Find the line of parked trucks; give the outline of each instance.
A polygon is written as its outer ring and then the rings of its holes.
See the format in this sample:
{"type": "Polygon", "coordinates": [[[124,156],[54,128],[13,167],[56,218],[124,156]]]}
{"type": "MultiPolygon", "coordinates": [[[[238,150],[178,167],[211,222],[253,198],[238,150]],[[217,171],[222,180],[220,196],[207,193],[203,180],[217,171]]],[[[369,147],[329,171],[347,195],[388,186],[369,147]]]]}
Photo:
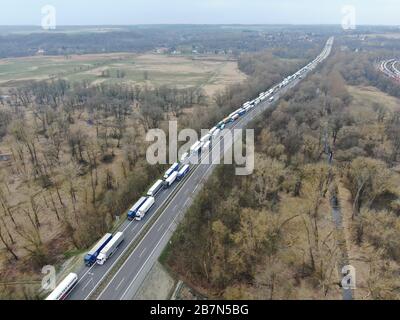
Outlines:
{"type": "MultiPolygon", "coordinates": [[[[328,41],[322,53],[314,60],[294,74],[285,78],[282,82],[265,92],[260,93],[256,99],[244,103],[242,107],[233,112],[227,117],[221,121],[204,136],[190,147],[190,150],[181,157],[180,162],[174,163],[165,173],[162,180],[158,180],[149,190],[146,196],[141,197],[132,207],[128,212],[127,217],[128,221],[141,221],[155,204],[157,196],[162,189],[168,189],[175,183],[183,180],[190,170],[190,165],[184,163],[194,154],[200,155],[201,153],[210,149],[212,140],[218,137],[223,129],[229,124],[234,122],[267,99],[271,103],[275,101],[274,93],[297,79],[302,79],[307,72],[311,70],[326,57],[334,39],[328,41]]],[[[96,263],[103,266],[109,258],[113,255],[124,240],[124,232],[118,232],[114,235],[108,233],[88,252],[84,258],[84,262],[87,267],[90,267],[96,263]]],[[[73,288],[79,279],[76,274],[70,273],[48,297],[46,300],[59,300],[64,299],[73,288]]]]}

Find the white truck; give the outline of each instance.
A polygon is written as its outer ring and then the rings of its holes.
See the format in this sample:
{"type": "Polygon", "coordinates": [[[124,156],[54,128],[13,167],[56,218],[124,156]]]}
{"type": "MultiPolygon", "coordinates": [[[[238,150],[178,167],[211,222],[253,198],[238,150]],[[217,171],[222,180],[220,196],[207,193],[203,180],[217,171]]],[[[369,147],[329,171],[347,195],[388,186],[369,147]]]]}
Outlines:
{"type": "Polygon", "coordinates": [[[202,147],[204,143],[199,141],[199,142],[195,144],[195,148],[192,149],[191,147],[191,150],[192,154],[197,154],[195,155],[200,156],[202,147]]]}
{"type": "Polygon", "coordinates": [[[178,172],[175,171],[169,178],[165,180],[164,184],[165,188],[168,188],[172,186],[172,185],[176,180],[178,176],[178,172]]]}
{"type": "MultiPolygon", "coordinates": [[[[135,220],[140,221],[142,220],[151,208],[155,203],[155,198],[153,197],[148,197],[148,198],[145,203],[141,206],[137,213],[135,220]]],[[[176,173],[177,172],[173,173],[176,174],[176,173]]]]}
{"type": "Polygon", "coordinates": [[[78,281],[78,275],[74,273],[71,273],[65,278],[63,280],[54,290],[46,299],[47,300],[62,300],[66,299],[69,293],[71,292],[78,281]]]}
{"type": "Polygon", "coordinates": [[[222,129],[216,128],[218,129],[214,131],[212,137],[214,139],[220,134],[221,130],[222,129]]]}
{"type": "Polygon", "coordinates": [[[202,151],[204,152],[209,150],[211,146],[211,141],[207,141],[202,147],[202,151]]]}
{"type": "Polygon", "coordinates": [[[198,146],[202,144],[200,143],[202,142],[198,141],[192,145],[190,149],[190,152],[193,153],[197,150],[198,150],[198,146]]]}
{"type": "Polygon", "coordinates": [[[100,253],[97,258],[97,264],[102,265],[113,255],[123,241],[124,239],[124,233],[122,232],[117,232],[113,237],[108,244],[104,247],[100,253]]]}
{"type": "Polygon", "coordinates": [[[174,171],[178,171],[179,169],[179,163],[174,163],[167,171],[164,176],[164,179],[167,179],[174,171]]]}
{"type": "Polygon", "coordinates": [[[211,134],[207,134],[201,138],[200,142],[203,143],[204,143],[210,140],[211,136],[211,134]]]}
{"type": "Polygon", "coordinates": [[[230,114],[229,114],[228,118],[231,118],[237,114],[238,110],[235,111],[230,114]]]}
{"type": "Polygon", "coordinates": [[[212,136],[214,132],[219,128],[215,127],[212,127],[214,128],[210,129],[209,134],[212,136]]]}
{"type": "Polygon", "coordinates": [[[181,156],[180,161],[183,162],[189,157],[189,153],[187,152],[185,153],[181,156]]]}
{"type": "Polygon", "coordinates": [[[151,187],[152,188],[148,191],[147,196],[154,197],[161,189],[163,185],[163,180],[159,180],[151,187]]]}

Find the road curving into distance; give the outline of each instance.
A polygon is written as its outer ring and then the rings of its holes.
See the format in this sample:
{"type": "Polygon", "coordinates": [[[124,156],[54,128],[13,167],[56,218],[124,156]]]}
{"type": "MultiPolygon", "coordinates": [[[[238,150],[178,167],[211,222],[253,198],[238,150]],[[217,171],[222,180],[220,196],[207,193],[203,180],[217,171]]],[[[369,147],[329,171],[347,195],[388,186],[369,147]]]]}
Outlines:
{"type": "MultiPolygon", "coordinates": [[[[95,264],[89,268],[84,266],[77,272],[79,280],[67,298],[73,300],[86,300],[90,299],[109,300],[131,300],[134,296],[148,273],[162,252],[185,213],[192,203],[196,195],[217,165],[213,164],[200,164],[191,167],[191,171],[182,182],[174,184],[171,188],[161,191],[157,196],[156,203],[142,221],[124,221],[118,230],[125,232],[125,240],[115,254],[108,259],[104,265],[95,264]]],[[[330,54],[334,38],[332,37],[327,42],[322,52],[309,66],[301,77],[296,77],[285,86],[276,85],[274,95],[275,101],[264,101],[225,128],[229,130],[246,128],[246,125],[270,107],[285,93],[299,83],[304,77],[315,69],[317,65],[327,58],[330,54]]],[[[232,144],[232,140],[229,145],[218,152],[222,155],[232,144]]],[[[202,158],[208,157],[211,151],[202,154],[202,158]]]]}

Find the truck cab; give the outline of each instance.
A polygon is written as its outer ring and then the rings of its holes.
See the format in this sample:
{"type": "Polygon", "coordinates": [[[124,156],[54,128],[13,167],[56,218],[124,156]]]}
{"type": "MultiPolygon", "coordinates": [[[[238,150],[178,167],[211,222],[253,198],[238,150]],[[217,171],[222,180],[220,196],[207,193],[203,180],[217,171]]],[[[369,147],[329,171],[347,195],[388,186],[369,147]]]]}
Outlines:
{"type": "Polygon", "coordinates": [[[96,257],[90,254],[86,254],[84,258],[84,262],[87,267],[91,267],[96,261],[96,257]]]}
{"type": "Polygon", "coordinates": [[[105,254],[102,253],[101,252],[97,258],[97,264],[102,265],[104,265],[107,259],[105,254]]]}

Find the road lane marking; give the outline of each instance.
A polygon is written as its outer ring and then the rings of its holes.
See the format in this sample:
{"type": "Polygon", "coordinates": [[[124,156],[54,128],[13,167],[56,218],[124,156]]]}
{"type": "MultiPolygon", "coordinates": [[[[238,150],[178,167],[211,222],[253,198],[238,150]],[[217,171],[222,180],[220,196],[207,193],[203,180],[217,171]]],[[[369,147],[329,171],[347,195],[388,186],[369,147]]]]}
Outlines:
{"type": "Polygon", "coordinates": [[[125,278],[123,278],[120,282],[115,289],[116,292],[125,280],[125,278]]]}
{"type": "Polygon", "coordinates": [[[170,225],[160,239],[148,257],[138,272],[133,280],[123,294],[120,300],[122,300],[127,293],[130,288],[142,271],[143,269],[146,265],[148,261],[152,256],[165,236],[173,225],[176,219],[176,216],[170,225]]]}
{"type": "Polygon", "coordinates": [[[136,229],[138,226],[138,225],[137,223],[134,227],[133,229],[132,227],[131,233],[133,233],[136,229]]]}
{"type": "Polygon", "coordinates": [[[190,200],[190,198],[188,198],[184,204],[183,206],[185,209],[186,206],[190,200]]]}
{"type": "Polygon", "coordinates": [[[89,279],[89,280],[86,285],[82,288],[82,291],[84,291],[93,280],[93,278],[89,279]]]}
{"type": "MultiPolygon", "coordinates": [[[[153,249],[152,251],[142,266],[137,274],[123,294],[120,300],[122,300],[132,285],[136,280],[140,273],[143,269],[151,257],[152,256],[167,233],[173,225],[178,216],[179,215],[176,215],[173,220],[169,227],[167,228],[165,232],[162,236],[159,241],[153,249]]],[[[212,163],[207,170],[205,174],[202,175],[202,177],[213,167],[212,163]]],[[[148,234],[146,234],[142,240],[143,241],[147,235],[150,234],[150,229],[148,233],[148,234]]],[[[238,121],[235,126],[231,127],[233,128],[240,123],[238,121]]],[[[191,199],[188,199],[185,204],[190,200],[191,199]]],[[[169,206],[164,210],[165,211],[167,210],[169,206]]],[[[129,260],[130,257],[129,257],[125,263],[129,260]]],[[[107,290],[105,289],[104,289],[103,293],[107,290]]],[[[196,188],[200,185],[197,185],[196,187],[196,188]]],[[[100,295],[98,299],[99,299],[101,295],[100,295]]],[[[269,106],[269,105],[270,104],[266,105],[269,106]]]]}
{"type": "MultiPolygon", "coordinates": [[[[90,271],[95,267],[96,263],[94,264],[85,272],[84,273],[82,277],[81,277],[73,288],[75,288],[79,283],[83,282],[83,281],[88,274],[91,275],[90,271]]],[[[73,295],[73,290],[71,290],[71,294],[68,296],[73,295]]]]}
{"type": "Polygon", "coordinates": [[[160,232],[164,225],[164,222],[159,228],[157,231],[158,232],[160,232]]]}
{"type": "Polygon", "coordinates": [[[139,256],[140,259],[147,250],[147,248],[144,248],[139,256]]]}
{"type": "MultiPolygon", "coordinates": [[[[247,115],[238,121],[232,126],[230,130],[231,130],[235,128],[240,124],[249,118],[250,118],[251,113],[248,113],[247,115]]],[[[139,244],[144,240],[146,236],[150,233],[153,226],[152,226],[149,231],[145,234],[139,244]]],[[[134,249],[131,254],[120,269],[121,270],[130,258],[135,251],[134,249]]],[[[134,240],[134,238],[127,247],[121,254],[119,257],[122,257],[123,255],[130,245],[134,240]]],[[[165,202],[167,202],[169,198],[168,197],[160,204],[159,208],[163,206],[165,202]]],[[[262,109],[265,109],[270,106],[270,103],[266,102],[266,103],[262,109]]],[[[163,213],[160,214],[160,215],[154,223],[154,225],[156,225],[158,220],[162,217],[163,213]]],[[[257,112],[255,116],[258,116],[261,112],[261,107],[260,109],[253,109],[253,111],[258,110],[260,111],[260,112],[257,112]]],[[[210,154],[212,150],[215,150],[213,149],[219,145],[217,145],[213,147],[209,153],[204,155],[203,158],[210,154]]],[[[102,294],[106,291],[109,285],[107,285],[105,289],[102,292],[97,299],[99,299],[102,294]]],[[[190,179],[185,181],[184,185],[182,187],[186,185],[190,180],[190,179]]],[[[178,193],[177,193],[171,201],[170,203],[177,197],[178,193]]],[[[91,290],[93,291],[89,293],[89,295],[86,299],[91,295],[94,290],[91,290]]],[[[117,273],[110,282],[111,283],[118,273],[117,271],[117,273]]],[[[169,204],[165,209],[164,212],[169,208],[169,204]]],[[[113,267],[112,265],[110,269],[108,269],[107,274],[113,267]]],[[[99,283],[103,280],[105,276],[103,276],[99,283]]],[[[221,137],[223,137],[223,138],[229,133],[227,133],[221,137]]],[[[196,170],[201,167],[196,167],[195,172],[196,170]]],[[[195,191],[196,189],[197,191],[198,185],[197,184],[195,191]]],[[[214,166],[212,166],[211,164],[209,169],[214,166]]],[[[178,185],[177,183],[176,187],[176,189],[178,185]]],[[[114,265],[117,261],[115,261],[114,265]]],[[[171,189],[174,190],[175,188],[171,189]]],[[[207,172],[209,171],[208,169],[207,172]]]]}
{"type": "MultiPolygon", "coordinates": [[[[179,194],[179,192],[174,195],[174,196],[170,201],[167,206],[164,210],[159,216],[131,253],[123,264],[119,270],[123,269],[123,268],[140,245],[144,241],[146,237],[152,230],[157,224],[157,223],[162,217],[165,211],[170,208],[171,204],[173,203],[174,199],[176,199],[179,194]]],[[[99,300],[102,295],[107,289],[111,284],[118,274],[117,272],[96,299],[99,300]]],[[[103,280],[108,273],[118,261],[117,259],[111,267],[107,272],[100,280],[97,285],[98,286],[103,280]]],[[[119,257],[122,257],[123,255],[128,249],[133,242],[136,237],[135,237],[124,250],[119,257]]],[[[163,206],[165,202],[167,202],[169,198],[167,197],[160,205],[157,210],[163,206]]],[[[182,188],[190,182],[190,178],[184,181],[182,188]]],[[[235,128],[240,122],[244,120],[244,118],[234,124],[231,129],[235,128]]],[[[94,288],[85,299],[85,300],[89,298],[96,288],[94,288]]],[[[196,166],[192,175],[196,174],[194,173],[201,167],[197,167],[196,166]]],[[[176,184],[172,192],[173,194],[174,189],[177,188],[178,184],[176,184]]],[[[147,220],[146,224],[152,220],[147,220]]],[[[213,146],[212,150],[216,147],[217,146],[213,146]]],[[[226,133],[223,137],[227,134],[226,133]]],[[[247,118],[248,114],[246,117],[247,118]]]]}
{"type": "MultiPolygon", "coordinates": [[[[229,130],[232,130],[237,127],[241,124],[246,121],[246,124],[248,124],[250,120],[258,116],[264,112],[268,108],[273,104],[267,101],[266,101],[258,108],[253,108],[253,110],[244,117],[234,124],[229,130]],[[250,119],[250,114],[252,116],[250,119]]],[[[170,207],[170,203],[177,197],[180,192],[178,192],[170,202],[154,223],[143,237],[139,243],[139,244],[145,240],[146,236],[148,236],[153,228],[157,223],[163,215],[170,207]]],[[[276,95],[278,101],[280,98],[281,94],[280,96],[279,92],[283,93],[289,90],[289,88],[285,89],[278,91],[276,95]]],[[[97,299],[99,299],[101,295],[105,292],[113,280],[116,276],[115,274],[113,278],[110,282],[106,287],[100,294],[97,299]]],[[[133,251],[124,263],[120,269],[121,270],[131,257],[136,250],[134,249],[133,251]]],[[[160,205],[157,210],[163,206],[166,201],[170,200],[168,196],[160,205]]],[[[297,80],[290,88],[291,89],[301,81],[297,80]]],[[[188,179],[182,186],[182,189],[188,182],[192,179],[188,179]]],[[[213,165],[210,165],[206,172],[207,172],[213,168],[213,165]]],[[[306,76],[314,69],[312,69],[305,73],[305,77],[306,76]]],[[[209,155],[211,151],[203,156],[203,158],[209,155]]],[[[130,242],[129,247],[134,241],[134,239],[130,242]]],[[[195,171],[196,171],[200,168],[196,166],[195,171]]],[[[119,256],[122,257],[126,250],[119,256]]],[[[99,283],[104,279],[104,275],[99,282],[99,283]]],[[[111,267],[107,273],[113,268],[111,267]]],[[[94,290],[88,295],[90,296],[94,290]]],[[[171,189],[174,190],[178,187],[171,189]]],[[[144,266],[140,269],[142,270],[144,266]]],[[[198,186],[197,184],[196,190],[198,186]]],[[[174,222],[176,218],[175,216],[174,222]]],[[[119,273],[117,270],[117,274],[119,273]]]]}
{"type": "Polygon", "coordinates": [[[156,250],[159,246],[161,242],[164,238],[166,234],[170,231],[171,228],[174,224],[178,216],[179,215],[175,216],[173,220],[160,239],[140,269],[137,273],[135,277],[129,285],[121,297],[120,301],[121,300],[123,299],[129,290],[132,285],[136,280],[146,265],[148,261],[152,256],[156,250]]]}
{"type": "MultiPolygon", "coordinates": [[[[135,281],[149,259],[157,248],[159,244],[164,237],[167,232],[168,232],[169,228],[168,228],[161,238],[160,240],[137,274],[123,295],[121,299],[123,298],[130,287],[135,281]]],[[[178,195],[177,193],[165,209],[160,215],[148,232],[143,237],[138,245],[139,246],[151,232],[152,228],[156,225],[158,220],[163,216],[163,213],[169,209],[173,201],[178,195]]],[[[240,120],[235,123],[230,129],[231,130],[237,127],[248,118],[250,118],[250,113],[244,117],[240,120]]],[[[107,289],[115,277],[117,276],[118,272],[106,287],[100,294],[97,299],[98,301],[102,294],[106,292],[107,289]]],[[[129,260],[136,250],[134,249],[130,256],[129,256],[120,269],[121,271],[129,260]]],[[[261,111],[260,109],[253,109],[253,111],[260,110],[252,118],[256,117],[265,110],[261,111]]],[[[271,103],[267,102],[264,105],[263,109],[270,107],[271,103]]],[[[207,173],[214,165],[210,164],[206,172],[207,173]]],[[[186,185],[190,179],[185,181],[184,185],[182,187],[186,185]]],[[[195,168],[196,172],[200,167],[199,166],[195,168]]],[[[177,216],[176,215],[173,221],[175,221],[177,216]]],[[[224,138],[228,133],[222,136],[224,138]]],[[[196,185],[196,191],[199,185],[196,185]]],[[[212,148],[213,150],[217,145],[212,148]]],[[[205,175],[203,173],[202,177],[205,175]]],[[[172,225],[174,223],[171,223],[171,227],[172,225]]]]}
{"type": "MultiPolygon", "coordinates": [[[[118,257],[102,276],[95,286],[84,299],[85,300],[89,299],[90,297],[97,288],[102,282],[108,274],[118,262],[121,257],[125,254],[127,250],[129,250],[130,246],[136,239],[138,237],[142,234],[139,231],[132,239],[130,242],[120,254],[118,257]]],[[[163,202],[159,205],[157,209],[155,209],[153,213],[154,213],[159,209],[168,201],[169,197],[166,197],[163,202]]],[[[153,220],[149,219],[142,225],[140,225],[142,230],[145,227],[153,220]]],[[[150,231],[154,225],[161,218],[162,214],[161,214],[150,228],[150,231]]],[[[178,185],[176,185],[170,189],[172,194],[178,185]]],[[[113,281],[117,275],[118,274],[115,274],[109,284],[113,281]]],[[[190,180],[185,180],[184,185],[189,181],[190,180]]],[[[134,250],[128,258],[133,254],[135,250],[134,250]]],[[[143,240],[143,239],[138,243],[140,244],[143,240]]],[[[130,223],[129,222],[127,227],[129,227],[130,223]]],[[[125,263],[121,266],[124,266],[126,262],[125,260],[125,263]]],[[[143,236],[145,237],[147,233],[143,236]]],[[[107,289],[109,285],[106,286],[107,289]]],[[[99,296],[103,293],[104,289],[101,294],[99,296]]],[[[123,229],[126,230],[127,228],[123,229]]]]}

